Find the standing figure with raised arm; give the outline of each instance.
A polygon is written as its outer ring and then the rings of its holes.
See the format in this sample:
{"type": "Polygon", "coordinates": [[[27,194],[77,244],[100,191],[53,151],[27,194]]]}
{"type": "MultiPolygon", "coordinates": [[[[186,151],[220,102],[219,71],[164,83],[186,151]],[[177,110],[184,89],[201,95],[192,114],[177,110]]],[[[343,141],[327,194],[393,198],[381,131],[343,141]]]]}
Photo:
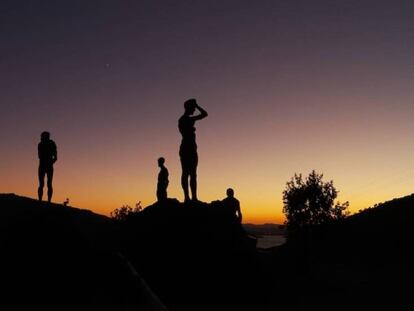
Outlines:
{"type": "Polygon", "coordinates": [[[57,149],[56,145],[54,141],[50,139],[50,133],[45,131],[41,133],[41,140],[38,146],[38,154],[39,160],[38,177],[39,181],[38,196],[39,201],[42,201],[45,175],[47,176],[48,202],[50,203],[52,198],[53,192],[52,181],[53,183],[53,176],[54,170],[53,165],[57,160],[57,149]]]}
{"type": "Polygon", "coordinates": [[[196,99],[188,99],[184,104],[185,112],[180,118],[178,124],[179,130],[182,136],[182,140],[179,151],[182,170],[181,183],[184,193],[184,197],[186,202],[190,200],[188,185],[188,181],[190,180],[190,184],[192,200],[197,201],[197,172],[198,159],[196,139],[195,130],[196,132],[195,122],[208,116],[207,112],[197,104],[196,99]],[[193,116],[196,110],[200,111],[198,115],[193,116]]]}
{"type": "Polygon", "coordinates": [[[160,169],[158,176],[157,189],[157,198],[158,202],[163,202],[167,200],[167,189],[169,182],[169,173],[166,167],[165,166],[165,159],[161,156],[158,160],[158,165],[160,169]]]}

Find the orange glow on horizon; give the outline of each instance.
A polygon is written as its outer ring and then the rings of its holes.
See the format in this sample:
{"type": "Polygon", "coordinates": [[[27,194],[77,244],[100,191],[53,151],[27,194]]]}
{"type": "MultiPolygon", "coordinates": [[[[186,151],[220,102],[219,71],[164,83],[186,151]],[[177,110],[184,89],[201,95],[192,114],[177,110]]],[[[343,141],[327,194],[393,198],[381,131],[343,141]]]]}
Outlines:
{"type": "MultiPolygon", "coordinates": [[[[243,135],[244,139],[232,140],[233,133],[222,130],[215,132],[214,123],[212,132],[208,133],[208,120],[198,128],[199,155],[198,183],[200,200],[207,202],[224,198],[226,189],[231,186],[235,191],[235,195],[240,201],[245,223],[284,223],[282,211],[282,193],[288,180],[296,173],[301,173],[305,176],[313,169],[324,174],[324,181],[333,179],[335,187],[339,190],[339,201],[350,201],[350,211],[354,213],[374,204],[412,193],[414,182],[414,167],[410,164],[414,150],[410,145],[403,145],[405,141],[411,139],[410,133],[393,140],[374,139],[369,148],[360,142],[370,137],[370,131],[365,131],[347,130],[336,132],[337,137],[342,137],[342,141],[350,140],[356,149],[345,147],[330,148],[319,136],[310,140],[311,134],[307,139],[305,134],[299,133],[303,143],[296,145],[295,135],[291,134],[291,140],[276,140],[271,144],[243,135]],[[401,150],[397,161],[390,161],[395,155],[393,150],[401,150]]],[[[113,147],[99,143],[87,148],[82,138],[76,141],[59,139],[59,132],[55,134],[58,147],[59,159],[55,166],[54,191],[53,202],[62,202],[67,198],[71,199],[69,205],[92,210],[97,213],[107,215],[116,208],[126,204],[133,206],[140,200],[143,208],[156,201],[155,191],[158,168],[155,160],[161,155],[166,158],[166,164],[170,174],[169,197],[183,200],[180,178],[181,171],[178,154],[179,137],[175,131],[167,137],[161,148],[151,144],[144,150],[139,149],[140,143],[116,142],[119,146],[113,147]]],[[[14,153],[5,154],[5,160],[0,165],[3,178],[0,181],[0,192],[5,193],[14,193],[36,198],[37,178],[36,140],[21,145],[14,153]]],[[[289,132],[285,127],[284,131],[274,129],[274,133],[289,132]]],[[[170,126],[175,129],[175,120],[172,118],[170,126]]],[[[325,139],[340,139],[332,137],[324,134],[325,139]]],[[[378,134],[383,134],[379,127],[378,134]]],[[[258,138],[263,134],[256,134],[258,138]]]]}
{"type": "MultiPolygon", "coordinates": [[[[268,204],[263,203],[255,204],[251,200],[241,201],[241,205],[243,214],[243,223],[263,224],[268,223],[283,224],[285,220],[282,210],[282,203],[280,198],[280,202],[268,204]]],[[[111,201],[104,197],[99,198],[91,194],[77,198],[69,197],[70,201],[69,205],[77,208],[88,209],[98,214],[110,216],[111,211],[125,204],[134,207],[138,200],[135,200],[127,195],[116,197],[115,195],[111,201]]],[[[396,194],[378,192],[370,192],[370,196],[364,197],[352,196],[348,199],[351,203],[350,210],[351,214],[355,213],[362,209],[372,206],[375,204],[390,200],[396,197],[400,197],[411,194],[409,189],[403,190],[396,194]]],[[[155,195],[152,199],[149,195],[148,197],[142,197],[141,204],[144,208],[149,205],[155,202],[155,195]]],[[[35,198],[34,191],[23,191],[15,194],[35,198]]],[[[53,201],[57,203],[61,203],[67,198],[57,193],[53,201]]],[[[213,200],[203,200],[210,203],[213,200]]],[[[12,191],[4,191],[7,193],[12,193],[12,191]]]]}

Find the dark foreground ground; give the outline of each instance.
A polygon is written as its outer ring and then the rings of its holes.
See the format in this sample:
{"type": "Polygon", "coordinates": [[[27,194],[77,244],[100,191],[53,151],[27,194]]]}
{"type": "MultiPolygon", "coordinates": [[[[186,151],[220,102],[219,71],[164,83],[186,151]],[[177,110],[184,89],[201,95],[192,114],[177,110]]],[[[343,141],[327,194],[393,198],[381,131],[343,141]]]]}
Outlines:
{"type": "Polygon", "coordinates": [[[312,229],[285,244],[273,252],[271,260],[273,287],[267,310],[278,310],[282,309],[297,310],[319,309],[328,310],[350,310],[354,309],[369,310],[407,310],[412,308],[413,302],[412,295],[414,271],[414,239],[412,222],[414,218],[414,195],[390,201],[352,216],[341,222],[312,229]]]}
{"type": "Polygon", "coordinates": [[[407,310],[403,305],[411,306],[414,246],[411,221],[414,215],[414,197],[410,196],[389,202],[349,218],[341,222],[311,229],[277,248],[266,250],[256,250],[255,241],[248,236],[239,224],[225,214],[219,202],[211,203],[183,204],[173,199],[162,205],[155,204],[121,221],[115,221],[88,211],[57,205],[40,204],[34,200],[13,195],[0,195],[0,271],[2,286],[0,301],[2,310],[22,310],[30,308],[44,310],[283,310],[332,309],[336,310],[390,308],[394,310],[407,310]]]}
{"type": "Polygon", "coordinates": [[[111,222],[108,218],[87,211],[54,204],[40,204],[34,200],[9,194],[0,195],[0,246],[1,250],[0,267],[1,282],[0,299],[0,310],[159,310],[165,310],[159,302],[148,289],[142,279],[138,278],[118,249],[111,222]]]}
{"type": "Polygon", "coordinates": [[[148,207],[141,213],[133,215],[122,221],[115,221],[88,211],[54,204],[39,204],[36,200],[11,195],[0,195],[0,242],[2,256],[0,264],[0,272],[5,289],[2,293],[1,302],[18,311],[27,308],[45,310],[219,310],[235,308],[242,310],[250,310],[261,305],[257,298],[263,296],[260,266],[255,247],[255,241],[249,238],[238,223],[221,212],[220,203],[210,204],[199,203],[187,205],[171,200],[162,206],[156,204],[148,207]]]}

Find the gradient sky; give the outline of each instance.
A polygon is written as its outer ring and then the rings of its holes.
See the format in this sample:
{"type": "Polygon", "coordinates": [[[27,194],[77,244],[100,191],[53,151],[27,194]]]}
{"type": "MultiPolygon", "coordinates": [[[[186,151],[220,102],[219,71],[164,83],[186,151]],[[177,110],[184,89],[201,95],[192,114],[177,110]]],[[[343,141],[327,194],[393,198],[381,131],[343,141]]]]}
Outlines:
{"type": "Polygon", "coordinates": [[[181,138],[176,123],[183,112],[183,101],[194,96],[210,117],[197,123],[199,198],[207,202],[224,197],[226,188],[232,186],[239,199],[247,222],[282,222],[282,193],[286,182],[296,173],[308,174],[313,168],[324,174],[327,180],[333,179],[341,201],[350,200],[352,212],[379,202],[411,193],[414,186],[414,121],[414,2],[410,0],[372,0],[206,1],[131,1],[77,0],[2,1],[0,5],[0,140],[0,191],[36,197],[38,160],[36,148],[43,130],[48,130],[58,145],[59,159],[55,166],[55,202],[63,202],[67,196],[71,204],[105,214],[122,205],[141,201],[144,206],[154,202],[158,168],[155,159],[164,155],[170,174],[169,196],[182,200],[178,151],[181,138]]]}

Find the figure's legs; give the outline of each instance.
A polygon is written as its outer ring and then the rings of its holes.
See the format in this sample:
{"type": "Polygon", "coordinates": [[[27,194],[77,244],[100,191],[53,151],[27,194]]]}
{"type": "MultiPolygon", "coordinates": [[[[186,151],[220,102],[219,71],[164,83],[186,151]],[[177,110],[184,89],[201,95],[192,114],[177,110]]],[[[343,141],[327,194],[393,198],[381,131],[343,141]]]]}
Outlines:
{"type": "Polygon", "coordinates": [[[196,172],[198,161],[198,157],[196,147],[192,146],[188,148],[182,148],[180,151],[180,156],[182,168],[181,184],[184,192],[185,201],[190,201],[189,190],[189,178],[190,180],[190,185],[192,197],[193,200],[197,200],[197,176],[196,172]]]}
{"type": "Polygon", "coordinates": [[[38,197],[39,201],[42,201],[43,193],[44,182],[45,174],[46,173],[44,169],[40,166],[39,165],[38,174],[39,185],[38,190],[38,197]]]}
{"type": "Polygon", "coordinates": [[[196,172],[192,172],[190,175],[190,183],[192,198],[192,200],[197,201],[197,176],[196,172]]]}
{"type": "Polygon", "coordinates": [[[198,156],[196,152],[193,158],[191,163],[190,180],[190,185],[192,197],[192,200],[196,201],[198,200],[197,195],[197,174],[198,156]]]}
{"type": "Polygon", "coordinates": [[[157,198],[158,202],[161,202],[166,200],[167,198],[167,192],[166,187],[162,186],[158,186],[157,189],[157,198]]]}
{"type": "Polygon", "coordinates": [[[180,151],[180,159],[182,170],[181,180],[181,184],[184,194],[184,201],[186,202],[190,200],[189,194],[188,183],[189,174],[188,169],[188,153],[184,152],[184,150],[181,146],[180,151]]]}
{"type": "Polygon", "coordinates": [[[188,184],[188,180],[189,174],[185,171],[183,170],[181,178],[181,184],[183,189],[185,202],[186,202],[190,200],[189,193],[188,184]]]}
{"type": "Polygon", "coordinates": [[[160,190],[157,186],[156,197],[157,195],[157,201],[160,202],[161,200],[161,195],[160,190]]]}
{"type": "Polygon", "coordinates": [[[53,183],[53,167],[52,167],[47,170],[47,178],[48,196],[48,202],[50,203],[52,198],[53,192],[52,181],[53,183]]]}

